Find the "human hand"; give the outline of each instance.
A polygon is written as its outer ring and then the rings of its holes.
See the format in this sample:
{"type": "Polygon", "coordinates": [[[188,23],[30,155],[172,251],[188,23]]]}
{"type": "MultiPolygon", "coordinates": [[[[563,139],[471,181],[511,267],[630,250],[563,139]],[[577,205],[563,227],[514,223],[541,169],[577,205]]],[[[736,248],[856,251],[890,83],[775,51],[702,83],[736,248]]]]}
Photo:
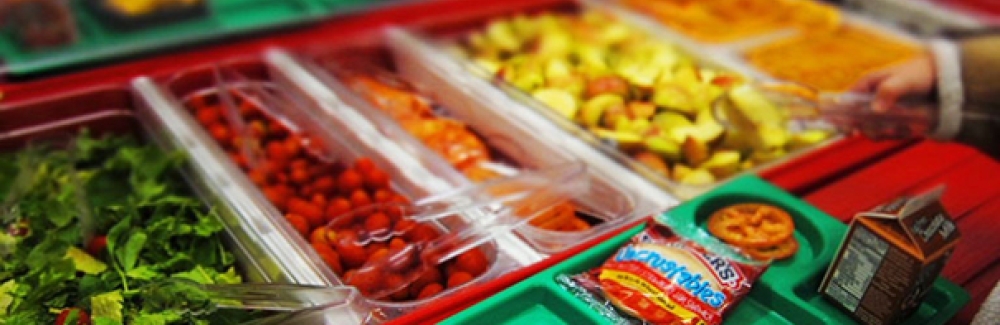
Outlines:
{"type": "Polygon", "coordinates": [[[827,120],[846,133],[860,133],[872,139],[900,139],[928,134],[935,123],[936,110],[930,100],[934,92],[937,78],[934,60],[929,54],[925,53],[915,58],[903,63],[870,73],[857,82],[851,91],[862,94],[871,94],[871,101],[861,101],[859,105],[841,109],[827,116],[827,120]]]}
{"type": "Polygon", "coordinates": [[[937,77],[933,58],[928,53],[924,53],[906,62],[870,73],[856,83],[850,90],[863,93],[874,93],[875,97],[872,107],[875,112],[884,112],[894,107],[900,98],[929,99],[934,90],[937,77]]]}

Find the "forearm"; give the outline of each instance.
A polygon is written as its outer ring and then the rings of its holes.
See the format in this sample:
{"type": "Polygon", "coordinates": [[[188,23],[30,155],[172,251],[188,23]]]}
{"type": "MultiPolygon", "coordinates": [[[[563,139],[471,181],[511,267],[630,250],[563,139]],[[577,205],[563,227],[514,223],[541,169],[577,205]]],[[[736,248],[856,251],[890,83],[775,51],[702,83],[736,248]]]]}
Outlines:
{"type": "Polygon", "coordinates": [[[961,40],[955,43],[939,42],[932,43],[931,48],[934,53],[936,68],[938,72],[938,96],[940,104],[940,112],[938,125],[932,137],[945,140],[951,139],[974,146],[995,157],[1000,158],[1000,35],[978,37],[961,40]]]}
{"type": "Polygon", "coordinates": [[[1000,35],[994,35],[966,39],[958,42],[961,67],[961,76],[965,99],[964,106],[971,109],[1000,109],[1000,35]]]}

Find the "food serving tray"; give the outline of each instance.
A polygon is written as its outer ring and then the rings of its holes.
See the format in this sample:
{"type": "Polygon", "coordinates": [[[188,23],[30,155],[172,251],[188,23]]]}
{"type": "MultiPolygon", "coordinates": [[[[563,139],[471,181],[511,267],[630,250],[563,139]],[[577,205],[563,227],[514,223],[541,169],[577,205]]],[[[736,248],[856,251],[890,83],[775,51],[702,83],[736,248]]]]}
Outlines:
{"type": "Polygon", "coordinates": [[[0,57],[3,61],[2,73],[13,78],[20,78],[55,72],[63,69],[148,53],[185,44],[204,42],[251,32],[316,22],[327,16],[352,12],[374,5],[376,1],[358,0],[292,0],[280,1],[258,0],[201,0],[205,2],[200,13],[189,17],[176,17],[162,23],[144,24],[140,18],[128,18],[129,25],[149,25],[141,28],[124,29],[103,18],[102,14],[92,9],[87,1],[69,1],[75,19],[76,39],[69,44],[39,49],[27,49],[10,33],[0,34],[0,57]]]}
{"type": "MultiPolygon", "coordinates": [[[[771,204],[786,210],[791,214],[796,224],[795,236],[802,246],[793,257],[773,263],[757,282],[749,295],[725,316],[725,324],[856,324],[855,320],[818,294],[819,282],[832,259],[846,230],[846,226],[830,216],[774,186],[754,176],[743,176],[695,199],[662,214],[658,218],[674,225],[674,230],[681,233],[703,232],[705,221],[711,213],[722,207],[737,203],[751,202],[771,204]]],[[[487,316],[504,324],[516,324],[528,321],[544,320],[553,324],[607,324],[611,323],[586,303],[574,296],[556,282],[556,276],[578,274],[598,266],[645,226],[639,226],[583,253],[568,259],[446,320],[443,324],[473,324],[487,316]]],[[[969,301],[969,296],[963,289],[943,278],[938,278],[919,309],[902,324],[944,324],[969,301]]]]}

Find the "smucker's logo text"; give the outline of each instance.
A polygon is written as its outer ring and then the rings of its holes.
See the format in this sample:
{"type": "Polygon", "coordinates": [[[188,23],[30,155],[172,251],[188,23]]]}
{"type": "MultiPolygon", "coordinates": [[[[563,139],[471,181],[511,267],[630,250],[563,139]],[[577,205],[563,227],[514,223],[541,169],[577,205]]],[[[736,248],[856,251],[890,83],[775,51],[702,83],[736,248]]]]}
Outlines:
{"type": "Polygon", "coordinates": [[[712,307],[717,309],[724,305],[726,301],[726,295],[722,292],[713,289],[711,283],[699,273],[694,273],[688,270],[687,266],[664,256],[657,251],[627,246],[615,257],[615,261],[621,262],[632,261],[638,261],[647,264],[662,273],[669,279],[673,281],[697,298],[712,307]]]}

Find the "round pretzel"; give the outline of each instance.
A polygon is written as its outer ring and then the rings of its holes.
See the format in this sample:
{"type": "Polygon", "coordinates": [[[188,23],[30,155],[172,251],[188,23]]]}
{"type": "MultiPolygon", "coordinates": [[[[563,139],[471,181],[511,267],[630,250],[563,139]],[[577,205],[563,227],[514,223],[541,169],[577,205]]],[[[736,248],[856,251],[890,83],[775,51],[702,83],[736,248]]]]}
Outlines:
{"type": "Polygon", "coordinates": [[[712,214],[708,221],[708,230],[715,236],[732,245],[748,248],[758,248],[774,246],[787,240],[792,237],[794,230],[794,223],[790,215],[785,211],[773,206],[755,203],[744,203],[730,206],[719,210],[712,214]]]}
{"type": "Polygon", "coordinates": [[[743,249],[746,254],[753,258],[761,260],[777,260],[787,258],[793,256],[798,251],[799,245],[798,241],[793,237],[789,238],[789,239],[774,246],[753,248],[745,248],[743,249]]]}

